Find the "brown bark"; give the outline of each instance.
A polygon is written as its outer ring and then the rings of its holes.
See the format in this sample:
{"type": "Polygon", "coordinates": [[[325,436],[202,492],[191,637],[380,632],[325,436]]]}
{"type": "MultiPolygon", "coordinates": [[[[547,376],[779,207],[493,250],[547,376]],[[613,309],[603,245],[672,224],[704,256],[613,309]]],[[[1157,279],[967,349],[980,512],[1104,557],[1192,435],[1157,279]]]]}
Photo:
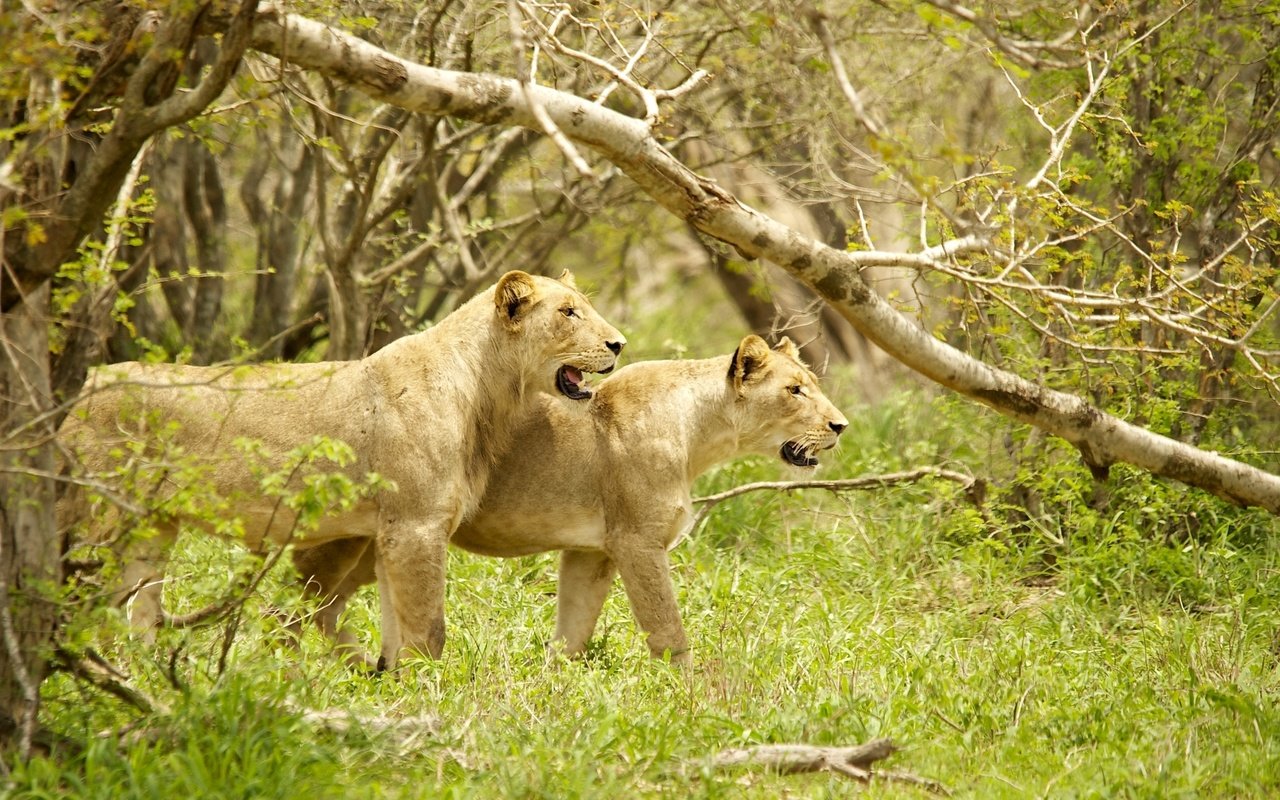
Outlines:
{"type": "Polygon", "coordinates": [[[29,294],[29,301],[0,314],[0,396],[5,402],[4,426],[0,434],[0,752],[15,748],[23,757],[30,753],[39,702],[38,688],[45,675],[58,608],[49,598],[59,579],[60,552],[53,519],[55,484],[47,477],[55,471],[53,399],[50,382],[46,309],[49,297],[47,285],[29,294]]]}
{"type": "Polygon", "coordinates": [[[257,231],[258,249],[256,287],[248,340],[264,349],[259,354],[265,358],[278,358],[283,351],[283,340],[276,337],[295,314],[290,294],[297,289],[296,271],[300,250],[300,231],[303,212],[311,194],[314,155],[310,147],[299,147],[297,167],[282,169],[268,204],[258,193],[260,182],[268,163],[265,156],[257,162],[241,185],[241,198],[257,231]]]}
{"type": "MultiPolygon", "coordinates": [[[[49,281],[103,221],[142,146],[151,135],[196,116],[222,92],[234,72],[246,47],[255,6],[250,1],[241,6],[225,31],[217,59],[196,87],[172,95],[180,69],[211,6],[175,3],[172,15],[159,24],[150,48],[130,56],[138,58],[107,133],[74,169],[57,159],[58,143],[26,153],[18,171],[29,179],[14,202],[43,222],[43,238],[6,230],[0,279],[0,749],[16,748],[21,755],[29,754],[35,729],[40,684],[47,672],[57,607],[41,593],[56,586],[60,575],[60,544],[52,512],[56,495],[54,433],[61,412],[53,397],[48,333],[49,281]]],[[[64,390],[75,392],[84,375],[71,375],[64,390]]],[[[33,97],[32,110],[51,99],[33,97]]]]}
{"type": "Polygon", "coordinates": [[[192,294],[190,284],[184,279],[189,267],[187,227],[184,223],[183,202],[183,182],[181,156],[183,147],[179,144],[157,159],[152,172],[152,184],[158,201],[148,228],[148,237],[152,244],[151,253],[152,270],[158,280],[169,316],[180,330],[187,330],[190,326],[192,310],[192,294]]]}
{"type": "Polygon", "coordinates": [[[184,331],[186,341],[192,349],[194,364],[207,364],[213,358],[225,355],[215,352],[213,331],[221,306],[225,274],[228,268],[226,239],[227,207],[217,164],[209,150],[196,139],[186,141],[183,163],[183,205],[194,235],[196,250],[196,267],[201,275],[194,279],[192,310],[189,324],[184,331]]]}

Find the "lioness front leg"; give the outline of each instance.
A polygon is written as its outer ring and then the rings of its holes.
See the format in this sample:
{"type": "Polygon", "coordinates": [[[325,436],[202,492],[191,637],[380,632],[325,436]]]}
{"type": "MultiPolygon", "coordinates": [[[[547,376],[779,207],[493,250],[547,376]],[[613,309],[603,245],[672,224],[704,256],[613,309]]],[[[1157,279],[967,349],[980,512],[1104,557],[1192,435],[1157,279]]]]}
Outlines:
{"type": "Polygon", "coordinates": [[[611,559],[603,552],[565,550],[561,554],[558,587],[557,623],[552,645],[569,657],[582,654],[594,630],[600,613],[617,571],[611,559]]]}
{"type": "Polygon", "coordinates": [[[617,547],[611,554],[621,577],[633,612],[641,628],[647,635],[647,643],[652,655],[659,658],[668,653],[672,663],[686,666],[691,663],[688,641],[682,625],[671,578],[667,550],[659,545],[640,544],[617,547]]]}
{"type": "Polygon", "coordinates": [[[401,656],[416,651],[438,659],[442,656],[445,639],[444,601],[448,539],[451,530],[446,520],[431,523],[393,524],[381,531],[377,543],[376,569],[382,620],[382,642],[380,666],[393,668],[401,656]]]}

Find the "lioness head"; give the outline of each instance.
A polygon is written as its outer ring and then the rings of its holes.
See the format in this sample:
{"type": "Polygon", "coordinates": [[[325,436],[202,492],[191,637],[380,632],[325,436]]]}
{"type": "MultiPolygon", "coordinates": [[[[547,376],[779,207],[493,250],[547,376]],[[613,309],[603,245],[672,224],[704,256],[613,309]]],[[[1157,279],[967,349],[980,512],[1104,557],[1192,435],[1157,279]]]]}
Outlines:
{"type": "Polygon", "coordinates": [[[584,372],[609,373],[616,365],[618,356],[626,343],[625,337],[598,314],[574,283],[572,274],[567,270],[556,280],[513,270],[502,276],[495,287],[494,299],[496,313],[513,339],[512,346],[522,348],[539,375],[545,373],[547,385],[554,385],[558,392],[573,400],[586,400],[592,393],[584,387],[584,372]]]}
{"type": "Polygon", "coordinates": [[[794,466],[810,468],[818,465],[817,453],[835,446],[848,421],[819,388],[816,377],[803,363],[793,342],[785,336],[773,350],[759,336],[749,335],[743,339],[731,358],[728,379],[736,392],[744,423],[740,430],[746,444],[765,453],[777,452],[784,461],[794,466]]]}

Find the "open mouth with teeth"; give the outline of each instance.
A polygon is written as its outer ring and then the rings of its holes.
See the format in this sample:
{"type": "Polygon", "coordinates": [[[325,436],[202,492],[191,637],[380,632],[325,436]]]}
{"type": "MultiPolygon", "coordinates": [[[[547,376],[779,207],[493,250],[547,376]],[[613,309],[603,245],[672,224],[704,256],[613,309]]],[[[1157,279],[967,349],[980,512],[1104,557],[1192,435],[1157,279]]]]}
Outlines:
{"type": "MultiPolygon", "coordinates": [[[[572,400],[584,400],[591,397],[592,393],[585,385],[584,369],[565,364],[556,371],[555,382],[557,390],[562,394],[572,400]]],[[[588,370],[597,374],[605,375],[610,373],[616,368],[616,361],[601,369],[588,370]]]]}
{"type": "Polygon", "coordinates": [[[780,452],[781,457],[788,463],[800,467],[815,467],[819,464],[818,459],[814,457],[798,444],[792,441],[788,441],[781,447],[780,452]]]}
{"type": "Polygon", "coordinates": [[[567,365],[562,365],[556,373],[555,384],[560,393],[572,400],[584,400],[591,397],[591,392],[584,387],[584,376],[580,369],[567,365]]]}

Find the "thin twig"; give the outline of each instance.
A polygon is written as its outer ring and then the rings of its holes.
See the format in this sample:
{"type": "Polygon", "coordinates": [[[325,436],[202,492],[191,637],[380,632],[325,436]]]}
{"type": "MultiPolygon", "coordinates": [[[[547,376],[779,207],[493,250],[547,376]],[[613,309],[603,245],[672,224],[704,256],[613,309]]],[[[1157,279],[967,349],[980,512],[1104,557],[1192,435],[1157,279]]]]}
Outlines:
{"type": "Polygon", "coordinates": [[[970,23],[986,37],[993,46],[1023,66],[1032,69],[1070,69],[1079,67],[1081,63],[1037,55],[1035,51],[1059,54],[1065,51],[1065,45],[1082,31],[1082,21],[1077,14],[1076,28],[1065,31],[1052,41],[1042,41],[1010,38],[999,31],[999,16],[981,15],[959,4],[945,0],[926,0],[928,4],[960,20],[970,23]]]}
{"type": "Polygon", "coordinates": [[[971,503],[980,507],[985,501],[986,481],[965,474],[936,467],[921,467],[910,471],[847,479],[763,482],[744,484],[716,494],[695,498],[691,502],[702,506],[694,518],[669,546],[674,547],[699,527],[714,507],[723,501],[750,492],[767,490],[780,491],[815,488],[834,492],[875,489],[903,483],[911,483],[926,477],[934,477],[959,483],[971,503]]]}
{"type": "MultiPolygon", "coordinates": [[[[254,593],[261,582],[277,563],[296,536],[300,515],[296,515],[284,540],[267,558],[243,590],[240,597],[234,602],[228,604],[225,608],[234,609],[234,614],[224,636],[217,667],[217,673],[220,677],[224,673],[229,652],[236,636],[240,622],[244,605],[254,593]]],[[[264,530],[271,531],[276,515],[284,502],[284,497],[278,497],[264,530]]],[[[305,461],[301,459],[285,481],[285,486],[291,482],[305,461]]]]}
{"type": "Polygon", "coordinates": [[[727,499],[754,491],[765,490],[782,490],[815,488],[838,492],[842,491],[881,488],[891,485],[914,482],[926,477],[934,477],[959,483],[967,489],[979,480],[967,474],[936,467],[920,467],[909,471],[899,472],[845,479],[762,482],[745,484],[719,493],[692,499],[695,504],[715,504],[727,499]]]}
{"type": "Polygon", "coordinates": [[[824,15],[815,8],[810,7],[806,10],[810,22],[823,46],[837,83],[856,119],[873,138],[882,138],[885,134],[883,127],[867,108],[858,92],[850,79],[824,15]]]}
{"type": "Polygon", "coordinates": [[[927,476],[959,483],[975,504],[981,505],[985,492],[985,482],[970,475],[937,467],[926,466],[907,471],[845,479],[760,482],[745,484],[711,495],[693,498],[692,502],[702,506],[687,531],[695,530],[713,508],[721,502],[750,492],[767,490],[782,491],[801,489],[821,489],[834,492],[876,489],[904,483],[913,483],[927,476]]]}
{"type": "Polygon", "coordinates": [[[232,583],[232,590],[222,599],[211,603],[195,611],[184,614],[172,614],[162,610],[163,626],[178,629],[192,627],[214,618],[220,617],[230,609],[244,603],[251,593],[249,587],[258,568],[254,568],[241,573],[232,583]]]}
{"type": "Polygon", "coordinates": [[[532,89],[536,78],[525,62],[524,52],[525,42],[521,10],[517,0],[508,0],[508,12],[511,34],[511,42],[517,65],[517,77],[523,96],[532,114],[545,135],[549,137],[579,174],[589,180],[597,180],[593,170],[566,135],[560,129],[537,98],[532,89]]]}
{"type": "Polygon", "coordinates": [[[88,488],[99,494],[105,499],[129,513],[140,516],[146,513],[146,509],[140,505],[133,503],[123,496],[113,491],[105,482],[89,478],[41,469],[0,465],[0,473],[18,474],[88,488]]]}
{"type": "Polygon", "coordinates": [[[872,779],[900,782],[918,786],[932,793],[950,797],[952,792],[941,782],[919,776],[909,772],[897,770],[875,772],[870,775],[872,779]]]}

